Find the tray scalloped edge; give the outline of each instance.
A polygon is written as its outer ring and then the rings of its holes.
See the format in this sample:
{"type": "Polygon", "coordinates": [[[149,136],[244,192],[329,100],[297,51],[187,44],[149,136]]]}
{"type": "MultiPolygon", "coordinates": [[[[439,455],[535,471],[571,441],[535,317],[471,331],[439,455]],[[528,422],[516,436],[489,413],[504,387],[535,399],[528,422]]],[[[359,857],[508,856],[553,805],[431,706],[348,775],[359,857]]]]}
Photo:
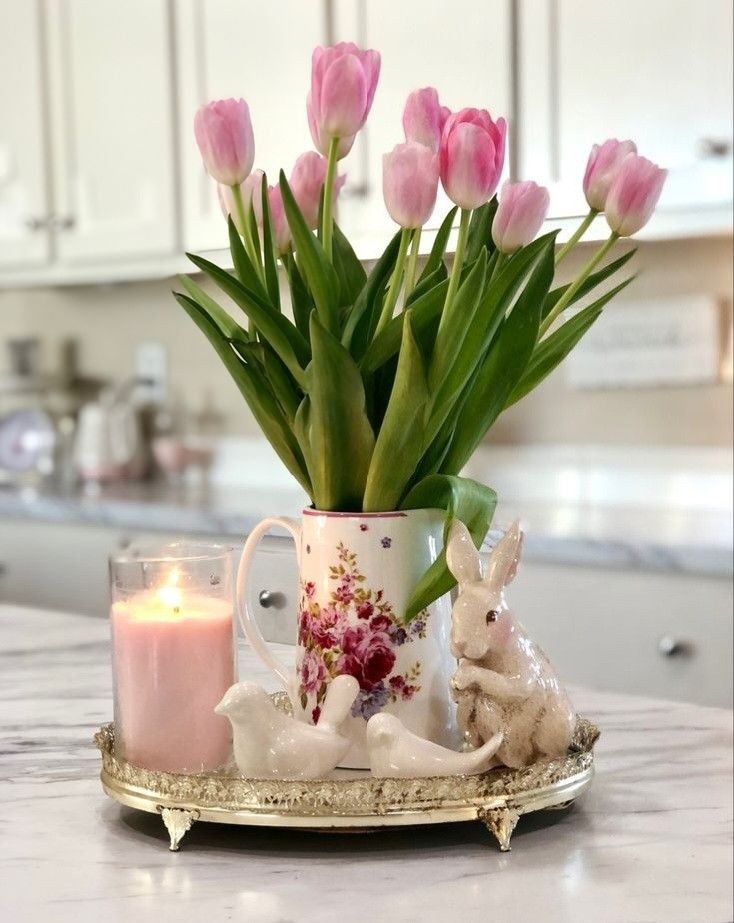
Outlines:
{"type": "Polygon", "coordinates": [[[107,723],[96,733],[94,739],[102,755],[101,781],[107,794],[120,803],[144,811],[160,813],[170,837],[170,850],[177,851],[183,837],[195,821],[264,826],[292,827],[323,830],[362,830],[380,827],[479,820],[495,835],[502,850],[508,850],[515,825],[522,814],[545,809],[565,809],[590,785],[594,769],[593,746],[600,733],[592,723],[579,716],[573,742],[564,758],[540,762],[519,770],[499,768],[481,775],[400,779],[381,779],[364,774],[356,777],[301,781],[272,779],[252,779],[223,772],[188,775],[146,770],[114,756],[114,726],[107,723]]]}

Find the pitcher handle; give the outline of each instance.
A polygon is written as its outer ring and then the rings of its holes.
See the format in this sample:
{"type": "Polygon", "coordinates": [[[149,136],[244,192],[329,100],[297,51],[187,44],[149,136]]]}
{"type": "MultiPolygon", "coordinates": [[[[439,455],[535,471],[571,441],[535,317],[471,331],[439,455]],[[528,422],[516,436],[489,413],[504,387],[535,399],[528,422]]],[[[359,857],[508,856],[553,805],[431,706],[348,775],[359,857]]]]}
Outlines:
{"type": "Polygon", "coordinates": [[[244,545],[237,573],[236,584],[236,608],[240,624],[246,638],[263,663],[277,676],[286,691],[291,694],[294,681],[294,668],[288,669],[272,654],[266,641],[262,634],[248,603],[247,584],[253,559],[261,538],[273,527],[280,527],[286,530],[295,541],[297,558],[300,559],[300,543],[301,529],[297,520],[285,517],[267,517],[257,524],[248,537],[244,545]]]}

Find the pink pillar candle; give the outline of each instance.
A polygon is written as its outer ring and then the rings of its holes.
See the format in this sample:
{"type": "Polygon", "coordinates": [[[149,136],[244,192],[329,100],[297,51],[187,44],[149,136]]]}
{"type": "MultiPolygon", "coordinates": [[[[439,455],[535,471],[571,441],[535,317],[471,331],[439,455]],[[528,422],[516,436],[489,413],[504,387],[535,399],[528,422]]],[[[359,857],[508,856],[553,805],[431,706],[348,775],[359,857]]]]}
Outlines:
{"type": "Polygon", "coordinates": [[[111,612],[113,655],[116,754],[134,765],[156,770],[186,773],[214,770],[227,761],[231,751],[231,727],[227,718],[214,714],[214,708],[235,679],[235,665],[232,605],[225,600],[187,593],[175,587],[163,587],[157,590],[145,590],[113,603],[111,612]]]}

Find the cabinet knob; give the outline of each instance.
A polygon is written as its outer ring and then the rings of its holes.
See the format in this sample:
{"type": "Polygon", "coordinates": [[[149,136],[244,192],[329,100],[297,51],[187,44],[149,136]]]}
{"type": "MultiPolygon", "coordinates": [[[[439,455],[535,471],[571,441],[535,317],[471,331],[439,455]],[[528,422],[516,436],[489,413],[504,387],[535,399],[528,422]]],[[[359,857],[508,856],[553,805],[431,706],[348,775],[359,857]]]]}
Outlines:
{"type": "Polygon", "coordinates": [[[671,657],[675,657],[689,655],[693,652],[693,646],[687,641],[670,636],[663,636],[658,643],[658,651],[662,656],[671,657]]]}
{"type": "Polygon", "coordinates": [[[32,232],[37,232],[46,228],[49,224],[49,217],[32,216],[25,220],[25,225],[28,230],[32,232]]]}
{"type": "Polygon", "coordinates": [[[282,593],[265,589],[260,592],[258,598],[259,603],[262,608],[282,608],[285,603],[285,597],[282,593]]]}
{"type": "Polygon", "coordinates": [[[727,157],[732,152],[732,147],[731,142],[723,138],[706,137],[699,140],[697,147],[699,156],[706,159],[719,159],[727,157]]]}
{"type": "Polygon", "coordinates": [[[49,223],[52,228],[57,231],[65,231],[73,229],[76,224],[76,219],[70,215],[60,216],[54,215],[49,219],[49,223]]]}

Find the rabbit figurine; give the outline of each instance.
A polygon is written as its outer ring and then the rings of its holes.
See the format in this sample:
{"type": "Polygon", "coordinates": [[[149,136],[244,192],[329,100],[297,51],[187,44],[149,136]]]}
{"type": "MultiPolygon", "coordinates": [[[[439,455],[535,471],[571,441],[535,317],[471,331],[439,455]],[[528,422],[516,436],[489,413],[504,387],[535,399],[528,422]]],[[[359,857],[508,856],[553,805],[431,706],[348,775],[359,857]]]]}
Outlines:
{"type": "Polygon", "coordinates": [[[458,724],[474,746],[480,746],[500,732],[504,735],[497,758],[509,768],[520,768],[541,759],[557,758],[565,754],[571,742],[576,722],[574,709],[552,666],[543,652],[527,634],[507,606],[503,590],[516,574],[521,552],[522,534],[516,521],[491,552],[486,575],[482,575],[480,556],[466,527],[455,519],[450,528],[446,553],[448,566],[458,583],[458,594],[452,610],[451,649],[460,662],[451,682],[453,695],[458,707],[458,724]]]}

